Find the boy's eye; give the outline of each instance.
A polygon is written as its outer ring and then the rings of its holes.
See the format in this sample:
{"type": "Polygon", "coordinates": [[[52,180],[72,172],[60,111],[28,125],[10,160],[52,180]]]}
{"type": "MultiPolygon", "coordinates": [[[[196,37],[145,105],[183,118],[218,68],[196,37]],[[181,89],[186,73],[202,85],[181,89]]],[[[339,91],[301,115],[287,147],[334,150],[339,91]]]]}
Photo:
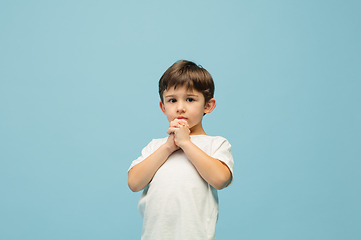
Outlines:
{"type": "Polygon", "coordinates": [[[189,102],[193,102],[195,100],[192,98],[187,98],[188,103],[189,102]]]}
{"type": "Polygon", "coordinates": [[[175,103],[176,101],[176,99],[169,99],[170,104],[171,103],[175,103]]]}

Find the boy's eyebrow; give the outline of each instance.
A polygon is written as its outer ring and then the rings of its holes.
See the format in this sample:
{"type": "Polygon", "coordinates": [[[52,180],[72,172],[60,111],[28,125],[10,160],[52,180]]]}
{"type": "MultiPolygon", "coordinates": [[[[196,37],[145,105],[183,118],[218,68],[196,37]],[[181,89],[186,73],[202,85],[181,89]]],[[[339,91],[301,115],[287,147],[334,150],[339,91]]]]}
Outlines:
{"type": "MultiPolygon", "coordinates": [[[[165,98],[176,97],[176,95],[175,95],[169,94],[171,95],[165,95],[165,98]]],[[[198,95],[191,93],[185,95],[188,96],[197,97],[198,95]]]]}

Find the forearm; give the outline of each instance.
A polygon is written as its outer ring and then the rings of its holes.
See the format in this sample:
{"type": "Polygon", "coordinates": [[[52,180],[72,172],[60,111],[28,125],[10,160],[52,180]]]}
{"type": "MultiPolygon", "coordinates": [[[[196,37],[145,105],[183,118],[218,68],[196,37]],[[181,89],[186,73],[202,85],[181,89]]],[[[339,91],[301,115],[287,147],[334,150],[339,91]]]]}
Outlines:
{"type": "Polygon", "coordinates": [[[171,149],[164,144],[160,147],[153,153],[141,162],[133,167],[128,173],[128,186],[133,192],[137,192],[143,189],[152,179],[154,175],[157,171],[168,158],[171,153],[172,153],[172,149],[171,149]]]}
{"type": "Polygon", "coordinates": [[[224,163],[217,159],[211,157],[204,152],[193,143],[190,141],[185,141],[180,146],[189,159],[197,170],[201,177],[211,185],[215,188],[219,190],[224,188],[230,183],[231,179],[231,173],[228,167],[224,163]]]}

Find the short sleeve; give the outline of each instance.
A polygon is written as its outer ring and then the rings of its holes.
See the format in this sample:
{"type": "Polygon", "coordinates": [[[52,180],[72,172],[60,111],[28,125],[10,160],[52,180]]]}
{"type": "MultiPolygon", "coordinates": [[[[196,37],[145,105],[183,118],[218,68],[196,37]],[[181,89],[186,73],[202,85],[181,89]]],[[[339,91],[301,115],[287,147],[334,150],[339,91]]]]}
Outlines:
{"type": "Polygon", "coordinates": [[[232,182],[233,180],[233,169],[234,163],[232,154],[231,149],[231,145],[228,141],[227,139],[220,137],[213,141],[212,146],[212,152],[211,157],[215,158],[225,163],[231,172],[232,176],[232,182]]]}
{"type": "Polygon", "coordinates": [[[139,163],[149,156],[153,152],[152,149],[153,144],[154,146],[153,142],[154,144],[154,138],[147,146],[143,148],[141,152],[141,156],[137,158],[137,159],[132,162],[128,170],[128,172],[129,172],[131,168],[132,168],[139,163]]]}
{"type": "Polygon", "coordinates": [[[137,159],[132,162],[128,170],[128,173],[132,167],[133,168],[136,165],[141,162],[145,159],[161,146],[167,139],[168,138],[163,138],[165,139],[153,139],[147,146],[143,148],[141,152],[141,156],[137,158],[137,159]]]}

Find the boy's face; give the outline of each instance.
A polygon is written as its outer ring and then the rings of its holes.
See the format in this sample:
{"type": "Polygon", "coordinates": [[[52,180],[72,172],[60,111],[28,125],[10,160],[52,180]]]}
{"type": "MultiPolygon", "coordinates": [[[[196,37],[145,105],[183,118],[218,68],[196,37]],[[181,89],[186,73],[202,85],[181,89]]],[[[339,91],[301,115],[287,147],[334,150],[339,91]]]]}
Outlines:
{"type": "Polygon", "coordinates": [[[160,106],[163,112],[167,117],[168,121],[170,122],[176,119],[185,119],[188,123],[191,134],[205,134],[202,125],[202,119],[204,113],[210,113],[214,109],[215,105],[215,100],[212,98],[206,105],[204,97],[202,93],[195,90],[189,90],[184,86],[180,86],[175,89],[172,87],[169,89],[164,91],[163,95],[164,103],[160,102],[160,106]]]}

